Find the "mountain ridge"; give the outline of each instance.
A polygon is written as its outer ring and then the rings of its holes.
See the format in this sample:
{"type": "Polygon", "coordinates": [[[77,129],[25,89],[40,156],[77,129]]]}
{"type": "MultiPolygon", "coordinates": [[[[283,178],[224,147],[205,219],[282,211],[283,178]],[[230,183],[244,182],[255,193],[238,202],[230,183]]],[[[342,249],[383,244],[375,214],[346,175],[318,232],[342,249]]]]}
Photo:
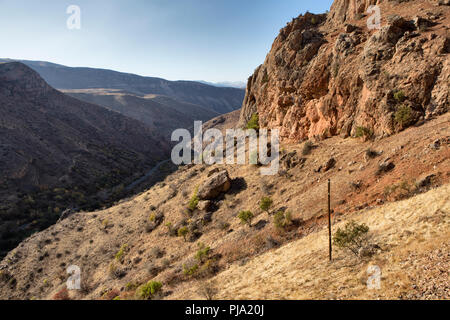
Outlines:
{"type": "MultiPolygon", "coordinates": [[[[169,144],[158,133],[137,121],[99,106],[83,102],[54,89],[45,82],[36,71],[19,62],[0,64],[0,149],[1,187],[0,194],[0,216],[2,220],[1,239],[1,254],[17,242],[17,228],[35,219],[37,224],[29,229],[33,230],[48,226],[48,221],[55,222],[62,210],[72,207],[85,208],[94,208],[98,204],[107,203],[115,187],[138,177],[155,164],[169,155],[169,144]],[[62,194],[53,193],[54,188],[69,190],[62,194]]],[[[22,236],[29,232],[23,231],[22,236]]]]}
{"type": "MultiPolygon", "coordinates": [[[[118,72],[112,70],[81,67],[68,67],[47,62],[19,60],[36,71],[53,87],[57,89],[98,89],[102,88],[111,89],[119,89],[142,95],[151,94],[165,95],[176,99],[182,101],[202,106],[208,109],[221,114],[231,112],[241,107],[245,93],[242,89],[223,87],[217,87],[198,82],[182,80],[176,81],[170,81],[160,78],[139,76],[135,74],[118,72]]],[[[9,59],[0,59],[0,61],[12,61],[9,59]]]]}

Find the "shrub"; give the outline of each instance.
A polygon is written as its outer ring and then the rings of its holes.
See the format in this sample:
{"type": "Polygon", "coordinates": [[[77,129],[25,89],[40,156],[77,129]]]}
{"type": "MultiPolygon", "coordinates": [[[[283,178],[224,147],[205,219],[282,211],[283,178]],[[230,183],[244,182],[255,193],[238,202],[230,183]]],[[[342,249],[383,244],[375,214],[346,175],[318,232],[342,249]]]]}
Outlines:
{"type": "Polygon", "coordinates": [[[140,286],[136,283],[132,282],[128,282],[125,287],[125,290],[128,291],[133,291],[135,290],[140,286]]]}
{"type": "Polygon", "coordinates": [[[370,159],[371,159],[375,158],[379,156],[379,153],[378,152],[373,150],[369,148],[369,149],[366,150],[366,156],[370,159]]]}
{"type": "Polygon", "coordinates": [[[303,146],[302,151],[302,155],[305,156],[310,154],[314,146],[312,142],[311,141],[307,141],[303,146]]]}
{"type": "Polygon", "coordinates": [[[251,226],[251,222],[254,217],[253,213],[250,211],[241,211],[238,215],[238,217],[241,221],[242,224],[249,224],[247,225],[251,226]]]}
{"type": "Polygon", "coordinates": [[[183,237],[184,239],[184,241],[186,241],[186,237],[189,232],[188,228],[186,227],[180,227],[182,228],[178,229],[177,233],[179,237],[183,237]]]}
{"type": "Polygon", "coordinates": [[[411,123],[412,119],[412,109],[408,106],[402,105],[400,106],[399,106],[395,114],[395,116],[394,118],[396,123],[402,127],[406,127],[407,126],[411,123]]]}
{"type": "Polygon", "coordinates": [[[401,90],[394,92],[394,98],[397,102],[401,103],[405,101],[406,99],[406,97],[403,91],[401,90]]]}
{"type": "Polygon", "coordinates": [[[373,135],[373,131],[371,129],[364,127],[360,126],[356,128],[355,137],[357,138],[362,137],[367,138],[371,138],[373,135]]]}
{"type": "Polygon", "coordinates": [[[148,300],[155,296],[155,295],[161,291],[162,287],[163,286],[161,282],[153,281],[149,281],[149,282],[145,284],[138,288],[136,293],[138,297],[138,298],[146,300],[148,300]]]}
{"type": "Polygon", "coordinates": [[[279,211],[275,214],[274,219],[274,223],[276,227],[276,228],[281,229],[285,228],[291,225],[292,225],[292,220],[291,213],[289,212],[279,211]]]}
{"type": "Polygon", "coordinates": [[[217,227],[221,230],[226,231],[230,228],[230,223],[223,221],[218,221],[217,223],[217,227]]]}
{"type": "Polygon", "coordinates": [[[199,202],[198,193],[198,187],[197,187],[194,192],[194,193],[189,202],[188,207],[191,212],[195,211],[197,207],[199,202]]]}
{"type": "Polygon", "coordinates": [[[364,246],[366,241],[369,230],[368,226],[364,224],[357,224],[354,220],[345,225],[344,229],[339,228],[333,237],[333,243],[338,247],[342,249],[347,249],[356,255],[358,255],[359,249],[364,246]]]}
{"type": "Polygon", "coordinates": [[[109,275],[114,279],[119,279],[123,278],[126,274],[124,270],[120,269],[114,262],[111,262],[109,268],[109,275]]]}
{"type": "Polygon", "coordinates": [[[198,270],[199,269],[199,265],[197,264],[191,265],[193,266],[188,266],[185,264],[183,264],[183,273],[188,276],[191,276],[195,274],[198,270]]]}
{"type": "Polygon", "coordinates": [[[269,197],[263,197],[260,202],[260,206],[261,210],[266,211],[264,212],[269,212],[269,210],[271,207],[273,203],[273,200],[269,197]]]}
{"type": "Polygon", "coordinates": [[[254,113],[251,118],[248,122],[246,128],[248,129],[252,129],[258,131],[260,127],[259,126],[259,117],[258,113],[254,113]]]}
{"type": "Polygon", "coordinates": [[[128,246],[129,245],[126,244],[122,245],[120,249],[115,256],[115,259],[119,262],[123,262],[123,259],[126,252],[128,248],[128,246]]]}
{"type": "Polygon", "coordinates": [[[208,256],[210,251],[210,247],[208,246],[206,246],[202,243],[198,243],[199,249],[196,254],[195,257],[200,263],[203,263],[204,261],[208,256]]]}
{"type": "Polygon", "coordinates": [[[214,299],[215,295],[217,295],[218,291],[217,287],[212,282],[208,282],[204,281],[200,286],[198,293],[203,296],[204,296],[205,299],[210,301],[214,299]]]}

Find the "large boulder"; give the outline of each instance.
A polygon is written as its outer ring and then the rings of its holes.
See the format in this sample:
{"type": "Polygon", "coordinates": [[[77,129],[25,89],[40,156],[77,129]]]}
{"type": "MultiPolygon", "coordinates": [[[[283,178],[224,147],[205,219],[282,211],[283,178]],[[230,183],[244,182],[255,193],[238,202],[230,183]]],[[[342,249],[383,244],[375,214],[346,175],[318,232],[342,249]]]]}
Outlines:
{"type": "Polygon", "coordinates": [[[201,186],[198,191],[198,196],[200,200],[212,200],[218,197],[222,193],[227,192],[231,187],[231,180],[227,171],[223,170],[213,175],[206,180],[201,186]]]}

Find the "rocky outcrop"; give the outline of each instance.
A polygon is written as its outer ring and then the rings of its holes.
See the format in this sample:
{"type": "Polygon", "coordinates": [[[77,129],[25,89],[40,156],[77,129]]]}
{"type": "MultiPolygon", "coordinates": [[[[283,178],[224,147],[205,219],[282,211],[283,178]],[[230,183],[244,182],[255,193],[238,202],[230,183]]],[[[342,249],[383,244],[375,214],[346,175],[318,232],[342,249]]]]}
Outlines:
{"type": "Polygon", "coordinates": [[[212,200],[218,197],[221,193],[225,193],[230,189],[231,185],[231,181],[227,171],[223,170],[215,174],[208,178],[198,190],[198,195],[199,199],[204,200],[212,200]]]}
{"type": "Polygon", "coordinates": [[[281,30],[264,62],[249,79],[240,119],[239,126],[244,126],[254,112],[259,114],[261,128],[279,128],[283,140],[302,141],[313,137],[322,138],[338,135],[345,137],[363,132],[374,136],[387,136],[404,129],[420,120],[426,120],[448,111],[450,100],[448,83],[450,79],[449,58],[450,37],[447,26],[450,18],[448,6],[437,6],[437,1],[376,1],[336,0],[328,14],[318,15],[307,13],[294,19],[281,30]],[[382,15],[382,22],[380,30],[369,30],[367,26],[368,16],[363,16],[369,5],[379,5],[382,15]]]}

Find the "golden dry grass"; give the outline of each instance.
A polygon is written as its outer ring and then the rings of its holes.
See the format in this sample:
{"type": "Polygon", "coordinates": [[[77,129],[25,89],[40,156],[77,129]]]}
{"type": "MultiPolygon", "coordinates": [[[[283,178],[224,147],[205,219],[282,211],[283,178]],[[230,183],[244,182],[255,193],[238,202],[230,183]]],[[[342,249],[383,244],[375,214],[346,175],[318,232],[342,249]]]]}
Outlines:
{"type": "MultiPolygon", "coordinates": [[[[213,281],[218,284],[217,299],[395,299],[410,292],[413,285],[411,278],[427,277],[420,268],[414,268],[408,256],[412,253],[419,256],[441,247],[448,248],[450,237],[450,184],[404,201],[389,204],[370,210],[365,210],[348,215],[345,220],[334,225],[333,229],[343,226],[346,221],[353,220],[370,226],[371,241],[380,245],[382,252],[367,260],[358,260],[341,251],[336,252],[333,263],[328,262],[327,230],[325,229],[273,251],[268,252],[255,258],[243,266],[234,265],[214,278],[213,281]],[[368,277],[367,270],[369,265],[377,265],[382,269],[381,290],[368,290],[366,283],[368,277]]],[[[186,299],[201,299],[198,293],[201,282],[179,290],[172,298],[186,299]]],[[[448,269],[450,261],[444,261],[445,271],[442,276],[448,280],[448,269]]],[[[447,293],[450,285],[447,281],[447,293]]],[[[447,294],[446,299],[450,298],[447,294]]]]}

